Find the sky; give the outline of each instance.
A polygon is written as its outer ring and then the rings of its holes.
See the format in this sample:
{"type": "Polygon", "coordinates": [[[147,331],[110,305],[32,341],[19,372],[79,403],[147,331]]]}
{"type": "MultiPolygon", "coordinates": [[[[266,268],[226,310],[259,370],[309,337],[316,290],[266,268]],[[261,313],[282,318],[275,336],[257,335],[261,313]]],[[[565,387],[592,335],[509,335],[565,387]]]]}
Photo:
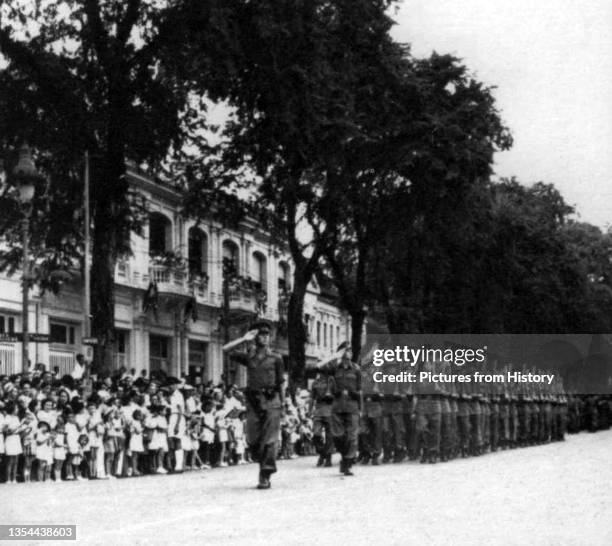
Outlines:
{"type": "Polygon", "coordinates": [[[502,117],[514,136],[513,150],[497,154],[495,169],[497,177],[516,176],[524,185],[542,181],[555,184],[568,203],[576,207],[580,219],[604,228],[612,223],[612,0],[405,0],[395,17],[397,24],[392,35],[399,41],[410,43],[415,57],[427,56],[433,51],[453,54],[461,58],[481,82],[497,88],[494,93],[502,117]]]}

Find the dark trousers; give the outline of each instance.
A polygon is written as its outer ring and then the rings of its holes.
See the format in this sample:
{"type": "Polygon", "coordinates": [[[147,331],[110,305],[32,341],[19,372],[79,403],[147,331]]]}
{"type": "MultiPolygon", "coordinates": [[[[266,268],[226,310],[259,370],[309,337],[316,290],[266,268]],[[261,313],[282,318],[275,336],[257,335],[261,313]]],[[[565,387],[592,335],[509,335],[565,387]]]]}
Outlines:
{"type": "Polygon", "coordinates": [[[383,419],[382,417],[369,417],[367,416],[363,418],[362,427],[362,438],[364,455],[375,458],[379,456],[382,451],[383,419]]]}
{"type": "Polygon", "coordinates": [[[333,440],[331,428],[332,426],[332,416],[315,416],[313,420],[313,440],[317,454],[322,457],[327,457],[332,454],[333,444],[333,440]]]}
{"type": "Polygon", "coordinates": [[[332,413],[331,430],[337,450],[345,461],[354,462],[357,454],[359,426],[359,415],[355,413],[332,413]]]}
{"type": "Polygon", "coordinates": [[[391,459],[392,455],[399,456],[404,452],[405,446],[405,431],[403,413],[393,413],[384,415],[383,420],[383,438],[385,453],[385,459],[391,459]]]}
{"type": "Polygon", "coordinates": [[[259,463],[261,471],[270,474],[276,472],[276,459],[278,451],[278,445],[280,426],[281,412],[281,408],[269,408],[257,412],[251,407],[247,407],[247,417],[246,436],[253,460],[259,463]]]}
{"type": "Polygon", "coordinates": [[[441,418],[442,419],[441,413],[438,412],[434,413],[422,413],[417,416],[417,427],[420,435],[424,453],[435,454],[436,456],[439,452],[440,446],[441,418]]]}

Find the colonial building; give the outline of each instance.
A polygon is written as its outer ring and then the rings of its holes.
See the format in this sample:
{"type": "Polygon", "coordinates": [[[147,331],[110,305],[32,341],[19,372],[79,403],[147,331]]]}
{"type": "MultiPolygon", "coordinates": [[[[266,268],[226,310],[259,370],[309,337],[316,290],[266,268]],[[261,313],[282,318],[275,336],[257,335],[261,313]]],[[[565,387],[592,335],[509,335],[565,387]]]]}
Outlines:
{"type": "MultiPolygon", "coordinates": [[[[152,371],[161,369],[172,375],[189,375],[194,382],[220,380],[225,368],[221,348],[227,335],[232,339],[244,333],[255,318],[266,318],[276,326],[273,336],[277,351],[287,356],[286,311],[292,276],[292,265],[288,254],[272,244],[268,235],[253,221],[245,220],[237,230],[227,229],[212,220],[197,223],[180,216],[180,196],[171,188],[153,180],[135,170],[129,170],[131,185],[144,196],[149,206],[149,219],[142,236],[131,234],[132,255],[116,264],[116,276],[114,367],[152,371]]],[[[89,351],[82,343],[84,333],[83,280],[76,277],[72,282],[66,282],[57,296],[48,292],[42,295],[35,289],[31,293],[29,312],[29,328],[32,333],[49,334],[49,342],[30,344],[29,352],[32,363],[44,363],[51,369],[58,367],[60,373],[68,373],[74,365],[76,353],[89,351]]],[[[308,334],[307,357],[312,359],[332,353],[339,341],[348,338],[349,324],[347,316],[338,306],[335,291],[319,278],[310,284],[305,303],[305,325],[308,334]]],[[[21,274],[12,277],[0,276],[0,335],[21,331],[21,274]]],[[[0,375],[21,372],[21,342],[0,341],[0,375]]],[[[239,383],[245,381],[242,370],[230,370],[231,379],[239,383]]]]}

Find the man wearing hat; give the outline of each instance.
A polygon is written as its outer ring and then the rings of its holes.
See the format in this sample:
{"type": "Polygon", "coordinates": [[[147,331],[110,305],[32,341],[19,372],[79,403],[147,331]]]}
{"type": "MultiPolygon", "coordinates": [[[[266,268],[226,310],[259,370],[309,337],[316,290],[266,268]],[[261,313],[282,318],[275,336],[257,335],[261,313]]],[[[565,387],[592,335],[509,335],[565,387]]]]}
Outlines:
{"type": "Polygon", "coordinates": [[[332,405],[332,421],[331,432],[338,451],[342,457],[339,471],[348,477],[353,475],[351,468],[355,461],[357,454],[360,411],[361,385],[361,373],[357,365],[352,362],[352,351],[348,342],[344,342],[338,348],[336,353],[329,359],[317,363],[315,367],[326,371],[334,377],[334,401],[332,405]]]}
{"type": "Polygon", "coordinates": [[[227,351],[243,343],[255,340],[255,346],[248,348],[246,352],[230,352],[230,358],[247,368],[247,387],[246,391],[247,413],[246,436],[253,458],[260,466],[258,489],[270,489],[270,477],[276,470],[276,461],[280,428],[281,410],[284,400],[285,372],[282,358],[270,350],[270,338],[271,328],[268,322],[258,321],[246,335],[224,346],[222,350],[227,351]]]}

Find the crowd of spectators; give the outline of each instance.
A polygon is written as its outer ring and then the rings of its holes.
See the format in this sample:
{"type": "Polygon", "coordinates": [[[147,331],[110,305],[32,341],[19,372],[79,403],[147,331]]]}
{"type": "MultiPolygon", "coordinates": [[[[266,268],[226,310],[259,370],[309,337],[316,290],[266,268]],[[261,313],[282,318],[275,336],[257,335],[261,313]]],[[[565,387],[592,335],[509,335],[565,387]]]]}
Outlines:
{"type": "MultiPolygon", "coordinates": [[[[73,375],[59,376],[58,370],[49,371],[40,363],[33,370],[15,375],[0,375],[0,482],[16,482],[103,479],[208,469],[249,463],[251,460],[245,435],[246,404],[242,391],[234,385],[206,383],[191,385],[186,378],[174,378],[158,373],[148,377],[146,372],[120,369],[117,373],[90,380],[84,373],[84,362],[80,354],[73,375]]],[[[314,453],[312,445],[312,421],[308,416],[308,392],[300,391],[284,402],[278,458],[293,458],[314,453]]]]}

